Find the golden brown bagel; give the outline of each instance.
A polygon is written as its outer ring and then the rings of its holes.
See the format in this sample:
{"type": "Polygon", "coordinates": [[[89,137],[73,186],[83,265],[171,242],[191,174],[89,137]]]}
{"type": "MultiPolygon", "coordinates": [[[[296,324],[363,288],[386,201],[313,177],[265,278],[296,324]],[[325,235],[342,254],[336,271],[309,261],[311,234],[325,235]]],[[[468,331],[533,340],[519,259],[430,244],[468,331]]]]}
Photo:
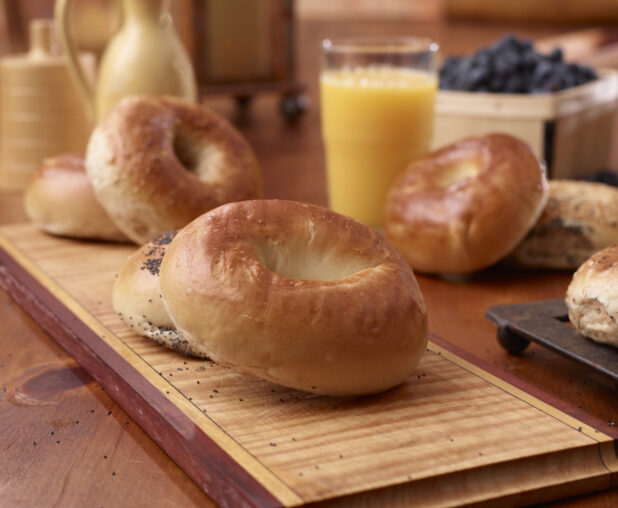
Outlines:
{"type": "Polygon", "coordinates": [[[93,132],[87,148],[86,167],[97,198],[121,230],[134,242],[142,244],[162,232],[183,226],[202,213],[226,202],[261,197],[261,179],[258,164],[252,149],[239,132],[223,118],[208,108],[171,97],[135,96],[123,100],[108,113],[93,132]]]}
{"type": "Polygon", "coordinates": [[[64,154],[45,159],[39,169],[35,172],[24,193],[24,204],[27,215],[39,228],[51,234],[75,238],[117,241],[127,241],[125,235],[116,227],[103,208],[97,201],[85,171],[83,158],[73,154],[64,154]]]}
{"type": "Polygon", "coordinates": [[[521,267],[564,269],[574,270],[597,251],[618,242],[618,189],[607,184],[570,180],[549,180],[549,198],[541,216],[533,228],[509,256],[506,261],[521,267]]]}
{"type": "Polygon", "coordinates": [[[547,183],[543,167],[526,144],[514,137],[502,134],[491,134],[460,141],[439,150],[411,164],[393,185],[387,198],[385,213],[385,234],[401,252],[415,270],[432,273],[468,273],[484,268],[496,262],[509,253],[535,223],[547,200],[547,183]]]}
{"type": "Polygon", "coordinates": [[[360,223],[321,207],[289,201],[257,200],[227,204],[201,216],[180,231],[169,247],[162,264],[160,282],[164,305],[173,322],[187,340],[204,348],[214,361],[286,386],[320,394],[337,395],[355,395],[380,392],[400,383],[413,372],[426,347],[427,323],[425,304],[413,273],[403,258],[379,233],[360,223]]]}
{"type": "Polygon", "coordinates": [[[164,308],[161,297],[159,282],[159,269],[164,255],[169,244],[176,235],[176,229],[161,234],[145,244],[131,255],[122,266],[114,282],[112,297],[113,307],[123,321],[132,328],[136,333],[184,354],[201,357],[206,357],[205,353],[197,348],[192,347],[177,331],[164,308]]]}
{"type": "Polygon", "coordinates": [[[581,334],[597,342],[618,347],[618,245],[613,245],[598,252],[581,265],[575,273],[567,291],[566,302],[571,323],[581,334]]]}

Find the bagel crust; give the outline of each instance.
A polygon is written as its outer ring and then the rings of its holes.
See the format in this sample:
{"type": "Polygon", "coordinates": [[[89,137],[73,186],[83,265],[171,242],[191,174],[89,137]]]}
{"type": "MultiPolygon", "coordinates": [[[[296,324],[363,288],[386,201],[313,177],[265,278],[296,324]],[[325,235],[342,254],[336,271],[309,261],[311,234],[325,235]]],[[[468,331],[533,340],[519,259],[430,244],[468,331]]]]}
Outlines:
{"type": "Polygon", "coordinates": [[[567,290],[566,300],[570,321],[579,333],[597,342],[618,347],[618,244],[606,248],[598,252],[581,265],[575,273],[567,290]]]}
{"type": "Polygon", "coordinates": [[[159,282],[160,266],[168,246],[177,233],[175,229],[159,235],[134,252],[125,262],[121,268],[114,282],[112,294],[113,307],[121,319],[138,334],[177,351],[191,356],[206,357],[204,352],[194,348],[178,333],[164,307],[161,298],[159,282]]]}
{"type": "Polygon", "coordinates": [[[358,222],[321,207],[297,202],[274,200],[258,200],[226,204],[201,216],[184,228],[172,242],[162,263],[160,282],[164,305],[175,325],[188,340],[203,347],[214,361],[286,386],[320,394],[337,395],[356,395],[380,392],[400,383],[412,373],[425,350],[427,341],[427,321],[425,304],[413,273],[402,257],[380,234],[358,222]]]}
{"type": "Polygon", "coordinates": [[[562,269],[575,270],[591,256],[598,251],[618,242],[618,189],[612,186],[600,183],[570,180],[549,180],[549,198],[541,216],[533,228],[524,239],[508,257],[508,262],[523,267],[562,269]]]}
{"type": "Polygon", "coordinates": [[[491,134],[460,141],[439,150],[411,164],[393,185],[388,195],[385,211],[385,232],[387,237],[403,254],[415,270],[431,273],[468,273],[490,266],[508,254],[521,240],[537,220],[547,200],[548,188],[544,168],[527,145],[516,138],[503,134],[491,134]]]}
{"type": "Polygon", "coordinates": [[[226,202],[250,199],[260,197],[262,186],[258,163],[251,147],[241,134],[223,118],[208,108],[171,97],[145,96],[133,96],[123,100],[110,111],[95,129],[89,141],[86,158],[86,168],[98,199],[120,229],[133,241],[141,245],[162,232],[182,227],[199,215],[226,202]]]}
{"type": "Polygon", "coordinates": [[[117,228],[104,209],[96,199],[85,170],[83,158],[73,154],[64,154],[49,158],[46,158],[31,179],[24,193],[24,204],[27,215],[40,229],[54,235],[76,238],[112,241],[127,241],[126,236],[117,228]]]}

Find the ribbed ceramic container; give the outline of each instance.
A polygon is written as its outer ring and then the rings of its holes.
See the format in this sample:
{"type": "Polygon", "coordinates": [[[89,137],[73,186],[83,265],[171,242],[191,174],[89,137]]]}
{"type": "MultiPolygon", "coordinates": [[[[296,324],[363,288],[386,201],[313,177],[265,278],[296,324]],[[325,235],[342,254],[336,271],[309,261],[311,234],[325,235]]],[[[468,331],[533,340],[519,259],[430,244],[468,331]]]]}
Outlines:
{"type": "MultiPolygon", "coordinates": [[[[44,158],[64,152],[83,153],[90,133],[90,129],[83,106],[75,86],[70,77],[66,60],[53,47],[53,23],[49,20],[34,20],[30,27],[30,49],[28,53],[8,56],[0,60],[0,191],[20,191],[26,186],[32,174],[38,167],[44,158]]],[[[90,73],[94,76],[94,58],[90,55],[84,55],[83,60],[90,73]]]]}

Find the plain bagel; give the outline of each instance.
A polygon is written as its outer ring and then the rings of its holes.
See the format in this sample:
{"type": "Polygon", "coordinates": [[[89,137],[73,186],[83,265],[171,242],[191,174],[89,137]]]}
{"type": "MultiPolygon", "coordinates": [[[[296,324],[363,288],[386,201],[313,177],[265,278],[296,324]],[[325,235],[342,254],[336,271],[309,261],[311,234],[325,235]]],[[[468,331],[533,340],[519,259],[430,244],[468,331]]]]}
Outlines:
{"type": "Polygon", "coordinates": [[[431,273],[468,273],[490,266],[508,254],[521,240],[538,219],[547,199],[547,183],[544,168],[527,145],[516,138],[503,134],[490,134],[460,141],[439,150],[411,164],[393,185],[387,198],[384,223],[386,236],[401,252],[415,270],[431,273]]]}
{"type": "Polygon", "coordinates": [[[195,348],[178,333],[164,307],[162,302],[159,281],[160,266],[168,246],[177,233],[176,229],[161,234],[145,244],[131,255],[125,262],[116,277],[113,285],[112,298],[113,307],[121,319],[138,334],[177,351],[192,356],[203,357],[207,356],[201,349],[195,348]]]}
{"type": "Polygon", "coordinates": [[[379,392],[401,383],[416,367],[427,345],[427,321],[425,304],[413,273],[403,258],[379,233],[351,219],[314,205],[281,200],[255,200],[224,205],[196,219],[180,231],[169,247],[161,266],[160,282],[164,305],[176,327],[186,339],[204,349],[214,361],[286,386],[320,394],[337,395],[355,395],[379,392]]]}
{"type": "Polygon", "coordinates": [[[134,242],[142,244],[162,232],[182,227],[199,215],[226,202],[256,198],[261,196],[261,178],[257,160],[249,144],[229,122],[208,108],[171,97],[133,96],[123,100],[108,113],[93,132],[89,141],[86,158],[86,168],[97,198],[121,230],[134,242]]]}
{"type": "Polygon", "coordinates": [[[83,158],[73,154],[64,154],[44,159],[42,164],[33,176],[24,192],[24,204],[27,215],[40,229],[54,235],[76,238],[115,241],[127,241],[126,237],[114,224],[96,198],[85,171],[83,158]]]}
{"type": "Polygon", "coordinates": [[[581,265],[575,273],[567,290],[566,301],[570,320],[575,329],[583,335],[597,342],[618,347],[618,245],[613,245],[598,252],[581,265]]]}

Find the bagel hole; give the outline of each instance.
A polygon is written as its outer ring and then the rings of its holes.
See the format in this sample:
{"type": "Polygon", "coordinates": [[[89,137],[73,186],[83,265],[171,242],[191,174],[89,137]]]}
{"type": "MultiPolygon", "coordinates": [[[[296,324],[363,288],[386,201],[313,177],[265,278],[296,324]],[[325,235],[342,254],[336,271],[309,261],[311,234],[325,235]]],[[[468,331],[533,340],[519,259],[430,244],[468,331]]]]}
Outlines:
{"type": "Polygon", "coordinates": [[[174,133],[173,145],[174,153],[181,164],[191,173],[197,173],[200,158],[199,149],[195,148],[199,146],[197,140],[187,132],[179,128],[174,133]]]}
{"type": "Polygon", "coordinates": [[[294,242],[271,240],[263,244],[261,262],[270,271],[287,278],[321,281],[331,281],[343,279],[361,271],[377,265],[370,263],[363,257],[348,253],[344,254],[331,248],[317,248],[313,249],[308,245],[303,245],[299,242],[294,242]]]}
{"type": "Polygon", "coordinates": [[[476,178],[482,169],[479,161],[475,159],[466,159],[464,160],[460,160],[443,168],[441,172],[434,177],[434,184],[440,188],[447,188],[465,180],[476,178]]]}
{"type": "Polygon", "coordinates": [[[178,126],[174,132],[173,145],[173,149],[176,156],[180,163],[184,166],[186,170],[193,174],[203,182],[215,182],[219,180],[226,167],[225,154],[214,142],[205,142],[204,138],[192,130],[182,126],[178,126]]]}

